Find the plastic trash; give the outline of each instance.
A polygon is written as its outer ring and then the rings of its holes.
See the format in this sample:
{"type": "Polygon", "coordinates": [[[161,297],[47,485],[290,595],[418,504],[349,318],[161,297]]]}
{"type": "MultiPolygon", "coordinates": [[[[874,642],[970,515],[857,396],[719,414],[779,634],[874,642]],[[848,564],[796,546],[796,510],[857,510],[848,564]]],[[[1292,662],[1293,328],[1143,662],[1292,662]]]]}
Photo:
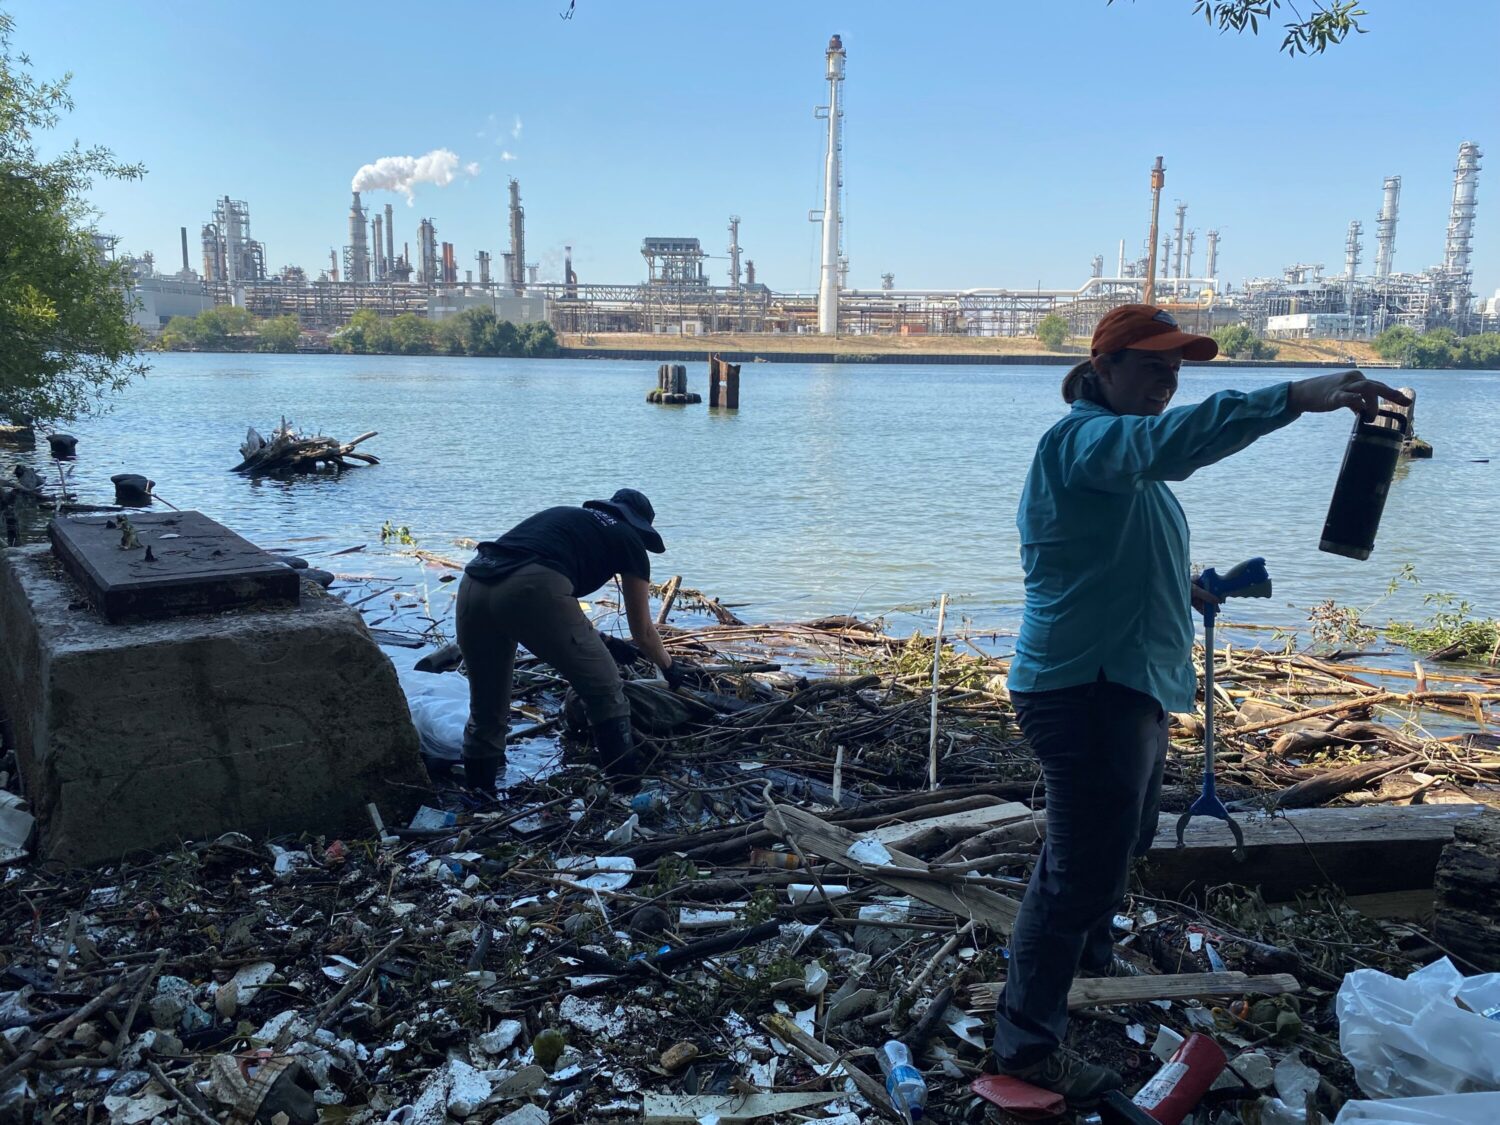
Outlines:
{"type": "Polygon", "coordinates": [[[1334,1125],[1457,1125],[1489,1125],[1500,1120],[1500,1092],[1471,1092],[1473,1093],[1379,1101],[1353,1101],[1345,1104],[1334,1125]]]}
{"type": "Polygon", "coordinates": [[[876,1052],[881,1071],[885,1078],[886,1091],[894,1107],[911,1123],[921,1120],[925,1112],[927,1089],[924,1077],[914,1066],[910,1052],[906,1045],[898,1040],[889,1040],[876,1052]]]}
{"type": "Polygon", "coordinates": [[[1481,1013],[1500,1004],[1500,973],[1466,978],[1445,958],[1414,972],[1404,980],[1370,969],[1355,971],[1344,978],[1337,997],[1341,1050],[1353,1066],[1359,1087],[1372,1099],[1433,1097],[1437,1095],[1500,1090],[1500,1021],[1486,1019],[1481,1013]]]}
{"type": "Polygon", "coordinates": [[[409,829],[419,831],[439,831],[456,825],[456,814],[452,811],[437,809],[423,804],[413,816],[408,826],[409,829]]]}

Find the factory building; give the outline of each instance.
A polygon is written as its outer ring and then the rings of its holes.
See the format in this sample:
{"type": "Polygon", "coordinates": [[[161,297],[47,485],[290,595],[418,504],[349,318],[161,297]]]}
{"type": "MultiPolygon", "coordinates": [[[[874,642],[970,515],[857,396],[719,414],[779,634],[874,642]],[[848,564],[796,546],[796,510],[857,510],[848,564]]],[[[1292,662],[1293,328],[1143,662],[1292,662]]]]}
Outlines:
{"type": "MultiPolygon", "coordinates": [[[[478,269],[458,270],[459,243],[439,238],[439,219],[424,215],[397,239],[397,216],[388,202],[380,213],[355,190],[347,212],[342,253],[331,247],[326,270],[312,282],[297,266],[268,277],[264,245],[251,237],[248,204],[224,195],[202,228],[202,281],[184,265],[178,293],[171,285],[154,290],[164,307],[191,302],[200,290],[216,303],[238,303],[260,316],[296,315],[308,329],[335,330],[361,308],[387,316],[409,313],[438,318],[480,306],[512,321],[549,321],[558,331],[580,333],[637,332],[658,334],[761,333],[1031,336],[1049,313],[1062,315],[1074,336],[1087,336],[1104,312],[1124,302],[1149,300],[1167,307],[1187,329],[1204,332],[1235,322],[1275,337],[1369,338],[1391,325],[1473,331],[1495,327],[1498,302],[1473,299],[1472,253],[1482,153],[1477,143],[1465,140],[1458,150],[1440,256],[1437,230],[1415,238],[1409,222],[1399,228],[1402,176],[1384,176],[1377,210],[1350,221],[1343,235],[1343,269],[1330,274],[1317,262],[1288,265],[1278,277],[1251,279],[1236,289],[1223,281],[1219,226],[1193,224],[1201,209],[1184,199],[1163,200],[1166,170],[1162,156],[1151,169],[1149,207],[1142,196],[1143,239],[1121,238],[1109,270],[1103,253],[1093,255],[1082,285],[1060,289],[987,287],[962,290],[902,290],[887,271],[878,289],[851,289],[843,214],[845,45],[837,34],[825,46],[820,77],[827,96],[815,115],[826,124],[821,166],[823,207],[808,216],[820,225],[817,287],[811,292],[776,291],[759,282],[741,240],[741,218],[730,214],[727,277],[711,277],[703,241],[689,234],[648,236],[641,241],[644,279],[617,283],[579,280],[569,245],[559,277],[540,278],[537,264],[527,261],[525,212],[518,179],[509,179],[498,226],[508,243],[496,264],[489,249],[462,250],[478,269]],[[1419,243],[1435,254],[1429,267],[1402,271],[1419,243]],[[1373,262],[1365,268],[1367,222],[1374,238],[1373,262]]],[[[141,281],[162,281],[150,270],[141,281]]]]}

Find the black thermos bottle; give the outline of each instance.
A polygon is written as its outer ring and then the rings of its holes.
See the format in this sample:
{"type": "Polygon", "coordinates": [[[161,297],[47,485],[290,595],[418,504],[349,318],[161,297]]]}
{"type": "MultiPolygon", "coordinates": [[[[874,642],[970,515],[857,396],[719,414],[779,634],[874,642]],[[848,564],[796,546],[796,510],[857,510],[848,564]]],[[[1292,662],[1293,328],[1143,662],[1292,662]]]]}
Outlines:
{"type": "Polygon", "coordinates": [[[1395,468],[1407,435],[1408,420],[1405,414],[1382,408],[1373,423],[1356,417],[1325,522],[1319,547],[1323,551],[1361,560],[1370,556],[1395,468]]]}

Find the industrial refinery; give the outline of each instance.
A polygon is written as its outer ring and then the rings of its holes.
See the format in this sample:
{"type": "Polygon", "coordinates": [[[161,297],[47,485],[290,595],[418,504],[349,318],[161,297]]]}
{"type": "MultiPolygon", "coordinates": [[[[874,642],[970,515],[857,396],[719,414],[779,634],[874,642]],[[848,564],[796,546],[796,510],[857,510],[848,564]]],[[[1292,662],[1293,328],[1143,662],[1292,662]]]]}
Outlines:
{"type": "Polygon", "coordinates": [[[1364,270],[1366,221],[1354,216],[1345,231],[1343,268],[1327,273],[1324,262],[1288,264],[1279,277],[1249,279],[1236,288],[1220,278],[1220,230],[1189,225],[1189,203],[1179,199],[1163,214],[1167,165],[1158,155],[1140,195],[1143,238],[1120,238],[1108,273],[1104,253],[1096,254],[1082,283],[1074,289],[901,290],[887,271],[878,290],[851,289],[841,213],[844,190],[843,126],[847,52],[836,34],[824,54],[825,103],[816,109],[827,128],[822,167],[823,207],[808,216],[821,227],[818,288],[810,293],[778,290],[761,281],[740,240],[740,217],[728,215],[727,277],[721,283],[706,272],[709,253],[698,236],[648,235],[641,240],[644,278],[633,281],[579,280],[568,246],[560,277],[542,278],[526,253],[526,217],[519,180],[511,178],[498,229],[507,245],[496,273],[490,248],[464,249],[440,237],[440,217],[423,216],[398,239],[393,205],[369,203],[354,189],[338,247],[313,272],[292,264],[270,273],[265,244],[251,236],[250,204],[227,195],[215,201],[200,229],[201,261],[189,260],[189,227],[181,228],[181,270],[160,274],[150,253],[133,263],[142,326],[155,331],[171,317],[219,304],[236,304],[259,316],[295,315],[309,331],[333,332],[361,309],[439,318],[479,306],[515,322],[548,321],[560,332],[670,334],[759,333],[1031,336],[1043,316],[1061,314],[1074,335],[1086,336],[1103,313],[1119,303],[1144,300],[1167,306],[1196,331],[1239,322],[1267,336],[1368,339],[1391,325],[1476,331],[1500,314],[1500,297],[1475,302],[1471,262],[1482,151],[1473,140],[1458,144],[1447,230],[1441,242],[1420,232],[1401,233],[1402,262],[1436,261],[1436,265],[1397,269],[1401,175],[1387,175],[1367,214],[1374,234],[1373,266],[1364,270]]]}

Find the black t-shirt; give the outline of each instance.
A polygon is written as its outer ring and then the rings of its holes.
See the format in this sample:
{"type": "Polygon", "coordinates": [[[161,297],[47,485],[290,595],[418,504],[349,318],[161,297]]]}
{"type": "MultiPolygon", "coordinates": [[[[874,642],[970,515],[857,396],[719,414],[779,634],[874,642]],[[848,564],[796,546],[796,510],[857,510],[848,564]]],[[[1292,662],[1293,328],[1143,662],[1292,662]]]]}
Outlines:
{"type": "Polygon", "coordinates": [[[466,574],[481,581],[496,581],[528,564],[537,563],[563,574],[573,582],[573,597],[585,597],[606,584],[614,574],[635,575],[649,582],[650,564],[644,544],[633,528],[610,513],[591,508],[560,506],[544,510],[524,520],[496,540],[478,543],[478,554],[465,569],[466,574]]]}

